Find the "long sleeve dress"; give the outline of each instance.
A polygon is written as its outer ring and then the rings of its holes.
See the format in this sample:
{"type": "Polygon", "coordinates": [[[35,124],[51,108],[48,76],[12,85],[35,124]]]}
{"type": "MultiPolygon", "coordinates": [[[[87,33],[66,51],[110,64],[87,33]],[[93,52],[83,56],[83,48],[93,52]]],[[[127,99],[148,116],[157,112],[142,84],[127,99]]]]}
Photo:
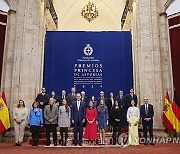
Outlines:
{"type": "Polygon", "coordinates": [[[129,107],[127,113],[127,121],[128,121],[130,125],[129,126],[129,144],[132,145],[139,145],[139,139],[138,128],[138,124],[140,116],[140,113],[139,108],[135,107],[129,107]],[[134,124],[136,123],[137,125],[135,126],[134,124]]]}
{"type": "Polygon", "coordinates": [[[86,109],[86,120],[89,121],[93,121],[93,123],[91,124],[87,122],[86,129],[85,128],[84,138],[90,140],[96,139],[98,138],[97,131],[96,118],[97,120],[97,112],[96,108],[91,108],[93,109],[86,109]]]}
{"type": "Polygon", "coordinates": [[[63,127],[68,128],[70,127],[70,123],[71,111],[69,106],[68,109],[69,107],[69,112],[66,112],[66,109],[62,106],[60,106],[59,109],[58,121],[58,125],[61,129],[61,127],[65,128],[63,127]]]}
{"type": "Polygon", "coordinates": [[[109,119],[108,112],[108,108],[105,106],[98,106],[97,110],[98,112],[97,118],[98,124],[99,129],[107,129],[108,128],[107,121],[109,119]]]}

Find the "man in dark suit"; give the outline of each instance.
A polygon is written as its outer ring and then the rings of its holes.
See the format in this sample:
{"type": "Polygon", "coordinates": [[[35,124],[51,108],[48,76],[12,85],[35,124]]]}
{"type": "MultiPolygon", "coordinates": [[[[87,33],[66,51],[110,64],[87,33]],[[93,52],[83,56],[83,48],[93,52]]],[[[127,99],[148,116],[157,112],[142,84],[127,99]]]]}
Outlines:
{"type": "Polygon", "coordinates": [[[101,91],[100,94],[100,96],[97,101],[97,106],[99,106],[101,100],[105,100],[104,101],[107,106],[107,100],[104,95],[104,91],[101,91]]]}
{"type": "Polygon", "coordinates": [[[109,126],[112,126],[112,112],[111,112],[115,105],[115,100],[114,93],[112,92],[110,92],[110,96],[108,100],[107,98],[107,104],[109,119],[109,126]]]}
{"type": "Polygon", "coordinates": [[[123,91],[121,90],[120,89],[119,94],[116,98],[116,99],[118,102],[120,108],[124,109],[126,105],[126,99],[125,98],[127,97],[123,96],[123,91]]]}
{"type": "Polygon", "coordinates": [[[71,115],[72,119],[72,123],[74,124],[74,145],[76,146],[78,143],[81,147],[82,146],[82,142],[83,130],[83,124],[85,121],[85,104],[82,100],[81,102],[81,96],[79,92],[78,94],[77,92],[76,97],[77,100],[72,103],[71,111],[72,117],[71,115]],[[78,137],[78,132],[79,134],[79,140],[78,137]]]}
{"type": "Polygon", "coordinates": [[[69,106],[68,97],[66,95],[66,91],[64,90],[62,90],[61,94],[58,99],[59,105],[60,107],[62,104],[62,100],[66,100],[68,103],[69,106]]]}
{"type": "Polygon", "coordinates": [[[39,104],[40,108],[44,110],[45,106],[48,105],[49,100],[49,96],[50,95],[46,94],[46,88],[44,87],[42,87],[42,92],[41,93],[37,95],[36,100],[39,104]]]}
{"type": "Polygon", "coordinates": [[[123,111],[122,114],[122,118],[123,116],[121,123],[122,121],[122,126],[128,126],[127,118],[126,118],[128,106],[126,102],[126,98],[127,97],[123,96],[123,90],[121,90],[120,89],[119,94],[116,98],[116,99],[118,102],[119,106],[122,110],[123,111]]]}
{"type": "Polygon", "coordinates": [[[140,110],[140,114],[142,118],[143,132],[144,137],[145,139],[145,143],[143,144],[147,145],[148,144],[147,135],[147,129],[149,129],[150,141],[150,145],[154,145],[153,140],[153,120],[154,112],[153,105],[149,104],[148,99],[146,96],[144,99],[144,103],[145,104],[141,105],[140,110]]]}
{"type": "Polygon", "coordinates": [[[68,100],[69,106],[71,106],[73,101],[77,100],[76,99],[76,91],[75,87],[73,87],[71,88],[71,92],[72,93],[68,94],[68,100]]]}
{"type": "Polygon", "coordinates": [[[89,104],[88,99],[85,94],[85,91],[81,91],[81,101],[85,102],[86,107],[88,107],[89,104]]]}
{"type": "Polygon", "coordinates": [[[131,100],[134,100],[135,101],[135,105],[136,107],[138,102],[137,95],[134,94],[134,90],[132,87],[130,90],[130,94],[127,94],[126,98],[126,102],[129,108],[131,105],[131,100]]]}

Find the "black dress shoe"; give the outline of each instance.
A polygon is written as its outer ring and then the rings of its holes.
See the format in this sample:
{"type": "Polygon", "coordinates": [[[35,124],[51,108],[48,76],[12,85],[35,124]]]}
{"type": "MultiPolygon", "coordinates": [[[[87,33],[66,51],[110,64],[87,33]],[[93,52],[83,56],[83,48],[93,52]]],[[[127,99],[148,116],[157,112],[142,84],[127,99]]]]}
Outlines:
{"type": "Polygon", "coordinates": [[[54,146],[57,146],[57,143],[54,143],[54,146]]]}
{"type": "Polygon", "coordinates": [[[75,143],[74,146],[77,146],[77,143],[75,143]]]}
{"type": "Polygon", "coordinates": [[[82,146],[82,143],[80,143],[79,146],[82,146]]]}
{"type": "Polygon", "coordinates": [[[37,143],[36,141],[35,146],[38,146],[38,142],[37,143]]]}
{"type": "Polygon", "coordinates": [[[47,143],[46,146],[50,146],[50,143],[47,143]]]}
{"type": "Polygon", "coordinates": [[[150,145],[156,145],[154,143],[150,143],[150,145]]]}
{"type": "Polygon", "coordinates": [[[19,146],[19,143],[15,143],[14,147],[15,146],[19,146]]]}
{"type": "Polygon", "coordinates": [[[145,144],[144,142],[144,145],[148,145],[147,141],[145,144]]]}

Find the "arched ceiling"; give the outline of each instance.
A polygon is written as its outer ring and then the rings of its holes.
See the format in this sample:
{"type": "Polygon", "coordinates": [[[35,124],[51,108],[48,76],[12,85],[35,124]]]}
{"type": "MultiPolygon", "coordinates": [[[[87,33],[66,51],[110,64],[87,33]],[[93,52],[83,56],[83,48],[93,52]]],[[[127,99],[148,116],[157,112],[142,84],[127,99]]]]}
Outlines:
{"type": "Polygon", "coordinates": [[[125,2],[127,0],[93,0],[94,4],[98,7],[99,12],[99,16],[94,20],[90,23],[81,16],[81,11],[83,7],[89,1],[85,0],[54,0],[54,4],[59,20],[59,22],[58,20],[59,25],[58,29],[61,30],[120,30],[121,25],[120,22],[121,16],[124,8],[125,2]]]}
{"type": "Polygon", "coordinates": [[[5,11],[3,12],[8,12],[8,11],[10,7],[10,2],[7,0],[0,0],[0,10],[5,11]]]}

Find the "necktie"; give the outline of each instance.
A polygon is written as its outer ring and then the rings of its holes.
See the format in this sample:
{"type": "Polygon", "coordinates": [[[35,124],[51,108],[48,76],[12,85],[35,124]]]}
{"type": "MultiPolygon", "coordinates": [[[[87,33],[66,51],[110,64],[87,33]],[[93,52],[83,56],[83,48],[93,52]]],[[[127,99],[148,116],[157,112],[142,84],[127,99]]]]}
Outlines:
{"type": "Polygon", "coordinates": [[[77,103],[78,111],[80,106],[80,101],[78,101],[77,103]]]}
{"type": "Polygon", "coordinates": [[[145,107],[146,115],[148,112],[148,105],[146,103],[145,107]]]}

